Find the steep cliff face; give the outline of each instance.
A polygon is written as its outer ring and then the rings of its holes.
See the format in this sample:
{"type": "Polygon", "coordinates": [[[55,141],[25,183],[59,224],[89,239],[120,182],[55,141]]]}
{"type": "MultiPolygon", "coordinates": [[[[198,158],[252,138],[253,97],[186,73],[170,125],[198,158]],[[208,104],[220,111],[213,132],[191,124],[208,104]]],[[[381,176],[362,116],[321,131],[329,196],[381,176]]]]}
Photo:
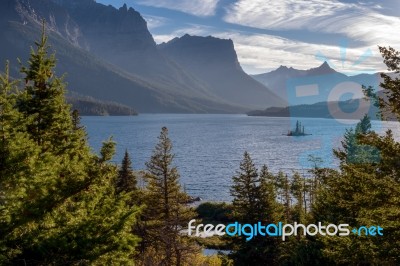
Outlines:
{"type": "Polygon", "coordinates": [[[141,112],[163,112],[208,113],[242,112],[256,108],[281,105],[282,101],[266,88],[243,72],[238,61],[232,41],[209,38],[187,36],[173,41],[161,48],[156,45],[144,19],[137,11],[125,5],[118,9],[114,7],[100,4],[93,0],[2,0],[0,4],[0,62],[11,59],[13,74],[19,76],[18,65],[15,61],[17,57],[23,61],[27,60],[29,48],[39,36],[43,20],[45,20],[52,48],[56,53],[59,62],[56,70],[58,74],[68,73],[66,80],[69,84],[69,89],[83,95],[93,96],[102,100],[110,100],[130,106],[141,112]]]}
{"type": "Polygon", "coordinates": [[[201,80],[204,80],[211,89],[213,93],[234,103],[254,108],[262,108],[268,106],[283,106],[284,102],[267,88],[246,74],[242,69],[238,61],[232,40],[228,40],[211,37],[202,37],[185,35],[180,38],[176,38],[168,42],[159,45],[160,50],[173,60],[190,71],[201,80]]]}
{"type": "Polygon", "coordinates": [[[188,96],[201,97],[207,94],[207,97],[214,97],[200,81],[195,79],[192,75],[166,58],[159,52],[152,36],[148,30],[146,22],[140,14],[132,8],[129,8],[125,5],[118,9],[111,6],[102,5],[90,0],[56,0],[62,7],[66,8],[71,16],[79,25],[88,44],[87,49],[92,53],[119,67],[129,73],[137,75],[163,89],[172,93],[183,94],[188,96]]]}
{"type": "Polygon", "coordinates": [[[89,43],[88,49],[96,54],[101,55],[129,52],[142,51],[149,49],[155,49],[155,43],[149,31],[148,31],[146,22],[138,12],[131,8],[128,9],[126,5],[118,9],[111,6],[106,6],[91,0],[54,0],[61,6],[66,9],[72,18],[79,24],[81,29],[89,43]]]}
{"type": "Polygon", "coordinates": [[[2,15],[1,18],[2,22],[14,21],[19,22],[26,26],[40,26],[45,19],[48,30],[63,37],[71,44],[78,47],[86,47],[87,44],[77,23],[72,19],[67,10],[50,0],[4,0],[1,4],[2,15]]]}

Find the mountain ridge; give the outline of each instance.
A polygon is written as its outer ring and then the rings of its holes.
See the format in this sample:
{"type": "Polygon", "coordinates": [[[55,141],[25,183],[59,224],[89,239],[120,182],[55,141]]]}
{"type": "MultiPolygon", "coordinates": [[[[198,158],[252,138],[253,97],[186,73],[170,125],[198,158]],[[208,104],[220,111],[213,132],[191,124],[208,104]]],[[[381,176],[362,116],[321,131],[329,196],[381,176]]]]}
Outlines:
{"type": "Polygon", "coordinates": [[[210,36],[205,37],[186,34],[173,39],[168,42],[164,43],[158,45],[159,49],[165,54],[180,65],[187,69],[199,79],[204,81],[212,90],[217,96],[226,98],[231,102],[245,106],[253,106],[257,108],[268,106],[284,106],[284,101],[274,94],[265,86],[256,81],[243,71],[238,60],[233,41],[229,39],[221,39],[210,36]]]}
{"type": "MultiPolygon", "coordinates": [[[[337,71],[330,66],[325,60],[322,64],[317,67],[304,70],[295,69],[294,67],[281,66],[276,69],[266,73],[250,75],[256,80],[268,87],[275,93],[287,101],[287,105],[293,105],[292,101],[296,99],[291,99],[292,95],[288,95],[288,90],[292,88],[293,82],[309,81],[311,83],[318,83],[325,88],[325,94],[328,94],[328,91],[345,80],[350,82],[354,82],[368,86],[370,85],[375,86],[380,80],[379,73],[371,74],[363,74],[352,76],[348,76],[343,73],[337,71]],[[374,80],[373,84],[369,84],[369,82],[374,80]]],[[[301,102],[307,104],[313,104],[321,101],[325,101],[328,99],[320,98],[310,98],[309,101],[301,102]]],[[[320,96],[324,98],[324,95],[320,96]]]]}
{"type": "MultiPolygon", "coordinates": [[[[128,70],[90,52],[91,41],[86,38],[80,26],[70,15],[66,9],[57,5],[61,0],[55,2],[48,0],[6,0],[0,3],[0,14],[5,15],[0,18],[1,37],[3,41],[0,45],[0,61],[10,60],[14,76],[19,77],[19,70],[15,59],[19,57],[25,63],[27,59],[29,48],[40,35],[41,24],[42,18],[48,21],[46,29],[49,36],[49,42],[56,54],[58,61],[56,72],[61,74],[68,73],[66,80],[69,84],[69,89],[83,95],[92,96],[101,100],[109,100],[130,106],[141,112],[214,113],[241,113],[246,109],[213,96],[196,80],[192,80],[193,86],[185,81],[179,85],[174,81],[187,76],[176,66],[177,76],[168,81],[152,79],[128,70]],[[75,39],[67,36],[67,32],[76,32],[75,39]],[[68,29],[63,31],[59,28],[68,29]]],[[[87,5],[98,4],[93,1],[85,1],[87,5]]],[[[106,17],[108,10],[117,11],[112,7],[106,8],[106,17]]],[[[79,5],[79,1],[69,2],[79,5]]],[[[124,8],[117,12],[125,12],[124,8]]],[[[158,51],[154,43],[154,50],[158,51]]],[[[147,72],[152,73],[148,67],[147,72]]]]}

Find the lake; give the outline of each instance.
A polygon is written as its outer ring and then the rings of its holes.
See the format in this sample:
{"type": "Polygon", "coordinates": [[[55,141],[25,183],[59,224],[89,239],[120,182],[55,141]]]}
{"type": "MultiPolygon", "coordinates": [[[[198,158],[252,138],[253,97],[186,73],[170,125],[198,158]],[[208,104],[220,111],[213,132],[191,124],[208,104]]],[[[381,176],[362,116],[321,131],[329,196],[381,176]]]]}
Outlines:
{"type": "MultiPolygon", "coordinates": [[[[175,163],[181,175],[181,183],[189,194],[210,201],[230,201],[229,189],[231,184],[231,178],[239,168],[239,165],[245,151],[249,152],[258,168],[263,164],[267,165],[272,172],[284,171],[291,174],[295,170],[305,174],[312,164],[309,160],[309,155],[321,158],[324,162],[322,166],[337,167],[337,162],[332,155],[332,149],[340,146],[340,141],[346,129],[355,125],[358,121],[338,121],[331,119],[309,118],[294,118],[250,117],[245,115],[173,114],[143,114],[138,116],[128,117],[82,117],[82,124],[86,127],[90,144],[98,153],[103,141],[112,136],[117,143],[117,153],[113,160],[119,164],[126,148],[130,154],[135,170],[145,169],[145,162],[148,161],[157,142],[157,138],[163,126],[168,127],[175,155],[175,163]],[[305,128],[305,132],[313,135],[300,137],[286,137],[287,131],[293,128],[297,120],[301,121],[305,128]]],[[[389,128],[393,130],[396,138],[400,138],[399,124],[395,122],[387,122],[373,121],[372,125],[376,131],[381,132],[389,128]]]]}

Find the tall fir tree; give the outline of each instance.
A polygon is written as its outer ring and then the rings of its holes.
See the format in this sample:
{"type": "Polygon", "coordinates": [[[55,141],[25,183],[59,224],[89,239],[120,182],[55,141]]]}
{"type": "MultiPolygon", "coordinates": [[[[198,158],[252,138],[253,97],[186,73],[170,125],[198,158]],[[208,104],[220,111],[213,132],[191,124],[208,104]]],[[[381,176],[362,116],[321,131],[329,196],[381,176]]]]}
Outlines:
{"type": "Polygon", "coordinates": [[[245,152],[242,160],[240,164],[240,171],[238,171],[236,175],[232,177],[233,184],[230,189],[231,195],[233,198],[233,209],[235,218],[242,222],[253,221],[257,219],[255,210],[257,209],[259,191],[259,187],[260,179],[256,168],[248,152],[245,152]]]}
{"type": "MultiPolygon", "coordinates": [[[[393,133],[389,129],[385,134],[380,136],[374,132],[360,135],[357,139],[358,144],[375,147],[379,152],[379,160],[374,162],[349,163],[345,160],[347,153],[345,148],[341,158],[340,171],[332,172],[322,180],[315,206],[314,216],[322,222],[329,223],[347,223],[354,227],[378,225],[383,228],[383,236],[360,236],[352,234],[348,237],[326,238],[320,239],[324,246],[323,251],[326,257],[337,264],[358,265],[396,265],[400,263],[399,233],[400,223],[400,143],[394,140],[393,133]]],[[[375,98],[377,104],[381,109],[383,115],[387,116],[389,112],[400,118],[399,104],[400,100],[400,84],[398,78],[393,78],[383,73],[384,80],[381,86],[386,97],[373,95],[370,88],[366,90],[366,94],[375,98]]],[[[399,53],[393,49],[380,47],[383,58],[389,69],[399,73],[400,67],[399,53]]]]}
{"type": "Polygon", "coordinates": [[[132,163],[128,152],[126,149],[119,171],[116,185],[117,187],[117,191],[120,192],[133,192],[137,190],[137,178],[133,171],[132,167],[132,163]]]}
{"type": "Polygon", "coordinates": [[[341,143],[343,148],[334,150],[334,154],[340,161],[345,162],[349,164],[353,164],[357,163],[361,164],[370,163],[375,163],[379,161],[379,150],[375,147],[361,143],[360,138],[365,135],[373,133],[370,119],[368,115],[365,115],[356,126],[355,129],[351,128],[346,130],[343,141],[341,143]]]}
{"type": "Polygon", "coordinates": [[[187,206],[188,199],[188,195],[183,192],[179,182],[180,176],[177,168],[173,164],[174,155],[172,152],[172,143],[168,135],[168,129],[163,127],[158,138],[159,142],[156,145],[150,160],[146,163],[147,169],[147,173],[145,177],[147,181],[145,205],[148,206],[144,212],[143,222],[145,223],[145,231],[142,236],[145,244],[145,248],[142,259],[146,265],[180,265],[191,264],[188,260],[191,254],[197,250],[188,238],[181,233],[181,230],[186,227],[189,221],[195,217],[194,211],[187,206]],[[156,254],[152,259],[149,255],[156,250],[156,254]]]}
{"type": "MultiPolygon", "coordinates": [[[[231,194],[233,198],[233,218],[238,222],[242,224],[256,224],[260,222],[264,224],[275,222],[277,210],[277,205],[275,199],[274,186],[272,174],[268,172],[267,166],[263,166],[260,175],[258,172],[248,152],[245,152],[243,159],[240,164],[240,171],[232,178],[233,184],[231,187],[231,194]]],[[[256,236],[248,241],[245,236],[236,236],[230,239],[233,247],[233,251],[230,257],[235,261],[235,265],[272,265],[276,260],[277,243],[273,238],[266,236],[256,236]]]]}
{"type": "MultiPolygon", "coordinates": [[[[0,184],[1,189],[0,212],[0,264],[19,264],[46,265],[67,264],[71,265],[84,264],[102,265],[107,264],[132,263],[134,248],[138,241],[131,233],[131,226],[135,222],[136,208],[127,205],[128,198],[116,195],[113,185],[117,176],[117,168],[106,161],[112,157],[112,149],[105,149],[109,152],[100,158],[90,152],[83,129],[74,128],[69,105],[65,103],[64,86],[61,80],[54,75],[55,59],[54,55],[49,55],[44,25],[41,40],[36,43],[36,49],[32,49],[27,68],[22,66],[22,72],[25,76],[24,82],[25,86],[21,92],[10,92],[11,84],[6,76],[1,79],[0,89],[1,135],[1,148],[7,155],[6,159],[2,160],[0,184]]],[[[107,147],[114,145],[107,143],[107,147]]]]}

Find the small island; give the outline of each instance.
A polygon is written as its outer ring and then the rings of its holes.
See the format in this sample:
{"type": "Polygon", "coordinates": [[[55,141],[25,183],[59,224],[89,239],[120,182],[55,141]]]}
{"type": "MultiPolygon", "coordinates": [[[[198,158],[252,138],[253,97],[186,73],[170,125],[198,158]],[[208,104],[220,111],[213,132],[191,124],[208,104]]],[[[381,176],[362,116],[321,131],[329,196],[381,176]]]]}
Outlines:
{"type": "Polygon", "coordinates": [[[296,123],[296,127],[295,130],[292,130],[288,131],[287,136],[305,136],[310,135],[312,134],[307,134],[306,135],[304,126],[302,126],[301,122],[297,121],[296,123]]]}

